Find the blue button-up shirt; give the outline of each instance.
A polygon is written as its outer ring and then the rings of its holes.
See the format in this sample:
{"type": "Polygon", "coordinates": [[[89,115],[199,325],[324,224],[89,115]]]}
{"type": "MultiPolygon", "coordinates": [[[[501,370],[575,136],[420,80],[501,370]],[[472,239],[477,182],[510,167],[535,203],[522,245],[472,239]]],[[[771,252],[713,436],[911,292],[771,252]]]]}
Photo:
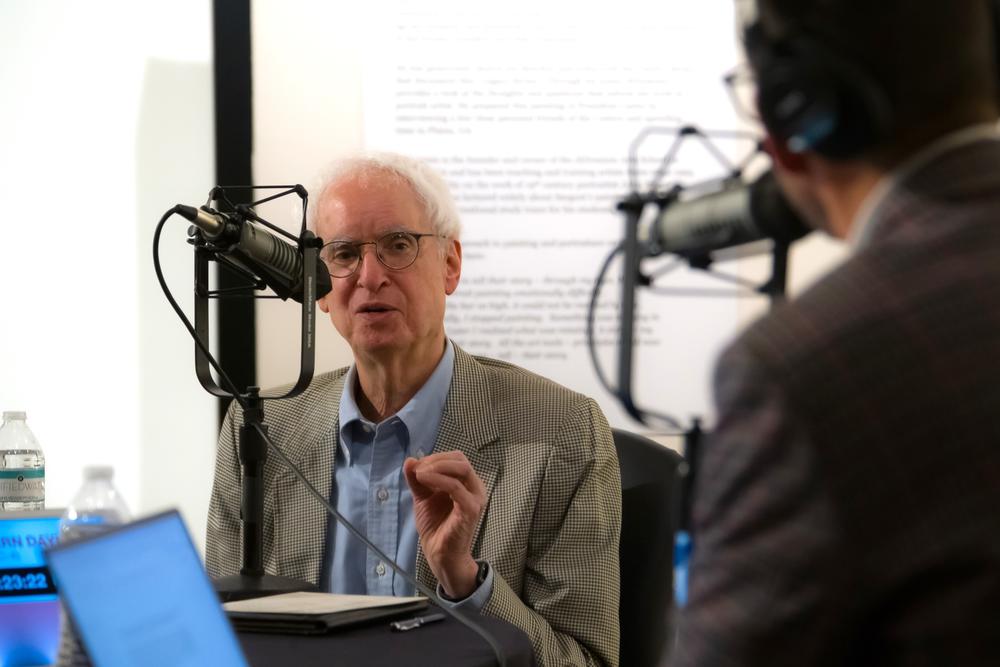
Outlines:
{"type": "MultiPolygon", "coordinates": [[[[409,573],[415,573],[417,538],[412,495],[403,475],[402,464],[407,457],[420,458],[433,450],[445,402],[451,383],[455,355],[452,343],[448,340],[444,355],[429,379],[399,412],[376,425],[362,416],[355,398],[356,368],[352,366],[347,375],[339,407],[339,446],[336,453],[334,486],[331,501],[342,515],[409,573]]],[[[414,588],[366,548],[331,517],[324,563],[322,588],[333,593],[408,596],[414,594],[414,588]]],[[[483,585],[459,606],[481,609],[492,590],[492,570],[483,585]]]]}

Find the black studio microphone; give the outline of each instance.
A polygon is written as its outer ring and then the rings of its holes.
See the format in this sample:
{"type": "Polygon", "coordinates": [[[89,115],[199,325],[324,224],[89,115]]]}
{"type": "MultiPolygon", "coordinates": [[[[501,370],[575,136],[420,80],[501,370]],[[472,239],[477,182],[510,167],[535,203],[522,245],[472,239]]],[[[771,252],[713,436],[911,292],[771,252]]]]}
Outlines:
{"type": "Polygon", "coordinates": [[[782,242],[792,242],[812,231],[793,210],[782,194],[772,171],[768,170],[755,181],[748,183],[735,179],[723,183],[721,189],[666,205],[651,222],[644,235],[647,254],[653,256],[666,252],[689,257],[704,256],[714,251],[766,239],[782,242]]]}
{"type": "MultiPolygon", "coordinates": [[[[290,298],[301,303],[304,291],[302,281],[302,252],[295,246],[282,240],[262,227],[223,213],[178,204],[177,211],[201,231],[203,237],[218,248],[218,252],[260,278],[282,299],[290,298]]],[[[316,277],[316,299],[323,298],[331,289],[331,278],[325,264],[317,256],[316,277]]]]}

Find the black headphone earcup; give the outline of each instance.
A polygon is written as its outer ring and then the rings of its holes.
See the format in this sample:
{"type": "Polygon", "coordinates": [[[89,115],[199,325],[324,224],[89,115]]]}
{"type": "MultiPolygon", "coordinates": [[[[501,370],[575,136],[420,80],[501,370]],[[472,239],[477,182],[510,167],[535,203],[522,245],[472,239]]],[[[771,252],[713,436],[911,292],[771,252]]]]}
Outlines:
{"type": "Polygon", "coordinates": [[[757,76],[758,109],[770,134],[784,143],[793,152],[814,152],[832,159],[846,159],[860,155],[887,139],[891,131],[892,114],[886,93],[865,72],[805,36],[798,36],[774,42],[766,37],[761,27],[756,24],[748,28],[745,41],[748,54],[757,76]]]}

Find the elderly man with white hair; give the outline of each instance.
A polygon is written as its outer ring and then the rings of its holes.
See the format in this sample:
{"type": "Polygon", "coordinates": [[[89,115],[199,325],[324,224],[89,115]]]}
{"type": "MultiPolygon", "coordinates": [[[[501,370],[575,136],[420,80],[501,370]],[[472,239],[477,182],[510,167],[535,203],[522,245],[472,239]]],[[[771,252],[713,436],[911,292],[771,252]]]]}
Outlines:
{"type": "MultiPolygon", "coordinates": [[[[318,303],[353,350],[353,365],[317,377],[299,397],[269,403],[267,419],[273,439],[341,513],[397,562],[455,606],[510,621],[529,636],[539,665],[617,665],[618,657],[620,486],[617,461],[608,424],[594,401],[513,365],[468,354],[447,338],[444,327],[445,301],[458,287],[462,261],[458,216],[446,185],[427,165],[400,155],[375,153],[337,163],[316,197],[310,224],[324,243],[321,255],[331,274],[333,289],[318,303]]],[[[322,506],[278,462],[268,461],[265,471],[264,563],[266,572],[310,581],[331,592],[382,595],[413,595],[413,588],[327,516],[322,506]]],[[[236,430],[243,419],[234,403],[221,431],[208,527],[207,569],[215,576],[236,573],[240,565],[239,479],[236,430]]]]}

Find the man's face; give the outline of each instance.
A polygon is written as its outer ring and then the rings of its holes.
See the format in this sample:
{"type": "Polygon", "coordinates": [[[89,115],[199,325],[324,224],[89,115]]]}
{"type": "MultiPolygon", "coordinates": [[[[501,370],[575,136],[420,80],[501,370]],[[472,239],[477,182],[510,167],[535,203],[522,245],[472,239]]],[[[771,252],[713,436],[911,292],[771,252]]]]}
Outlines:
{"type": "MultiPolygon", "coordinates": [[[[460,277],[461,251],[459,241],[425,237],[418,239],[419,252],[413,265],[401,270],[389,269],[377,260],[374,244],[362,246],[360,263],[353,274],[345,278],[333,278],[331,291],[318,302],[321,310],[329,314],[335,327],[350,345],[356,356],[377,356],[389,353],[440,354],[444,341],[445,297],[455,291],[460,277]]],[[[368,242],[375,241],[392,232],[430,233],[434,231],[415,193],[409,184],[377,172],[363,177],[347,175],[331,185],[321,194],[316,213],[315,230],[325,243],[332,241],[368,242]]]]}

